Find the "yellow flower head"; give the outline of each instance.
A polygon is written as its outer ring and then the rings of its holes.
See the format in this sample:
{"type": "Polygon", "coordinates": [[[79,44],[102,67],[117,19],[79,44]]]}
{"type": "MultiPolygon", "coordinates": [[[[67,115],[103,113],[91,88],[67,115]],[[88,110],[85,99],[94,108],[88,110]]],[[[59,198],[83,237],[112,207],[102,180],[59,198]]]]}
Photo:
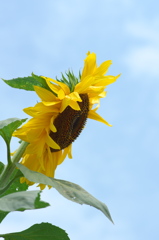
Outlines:
{"type": "MultiPolygon", "coordinates": [[[[87,118],[90,118],[104,123],[111,127],[111,125],[95,112],[99,108],[100,99],[106,96],[105,88],[109,84],[113,83],[120,76],[104,76],[112,62],[109,60],[104,62],[98,67],[96,63],[96,53],[88,53],[84,63],[84,67],[82,73],[79,77],[79,79],[75,77],[73,73],[68,72],[66,79],[62,74],[62,78],[60,81],[45,77],[44,78],[49,88],[49,90],[34,85],[34,90],[42,101],[38,103],[35,106],[24,109],[25,112],[32,117],[30,120],[14,133],[15,136],[29,143],[25,151],[22,161],[22,163],[31,170],[42,173],[49,177],[54,177],[56,167],[63,162],[66,157],[72,158],[71,149],[72,143],[78,136],[82,130],[86,122],[87,118]],[[92,107],[96,105],[94,109],[92,107]]],[[[29,185],[34,184],[24,178],[21,178],[21,182],[26,181],[29,185]]],[[[43,189],[46,185],[40,184],[40,188],[43,189]]]]}

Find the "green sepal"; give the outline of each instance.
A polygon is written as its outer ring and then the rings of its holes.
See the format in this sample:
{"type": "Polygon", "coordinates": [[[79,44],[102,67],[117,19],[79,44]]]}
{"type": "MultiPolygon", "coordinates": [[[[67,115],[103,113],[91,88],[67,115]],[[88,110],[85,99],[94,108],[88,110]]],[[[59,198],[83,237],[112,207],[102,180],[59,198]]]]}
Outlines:
{"type": "Polygon", "coordinates": [[[0,134],[8,146],[10,144],[11,138],[14,131],[23,123],[28,119],[26,119],[11,118],[1,121],[0,122],[0,134]]]}
{"type": "Polygon", "coordinates": [[[49,223],[42,223],[40,224],[36,224],[25,230],[20,232],[16,232],[7,234],[0,234],[0,237],[2,237],[6,240],[27,240],[65,240],[69,240],[69,238],[67,234],[64,230],[49,223]]]}
{"type": "Polygon", "coordinates": [[[32,75],[27,77],[11,79],[12,80],[6,80],[2,79],[5,83],[14,88],[22,89],[30,91],[34,91],[34,86],[37,86],[50,90],[44,78],[40,76],[38,76],[33,73],[32,74],[32,75]]]}
{"type": "Polygon", "coordinates": [[[106,217],[112,222],[113,222],[109,211],[106,205],[100,201],[95,198],[81,187],[78,185],[71,182],[66,181],[53,178],[50,178],[40,173],[33,171],[30,170],[23,165],[19,163],[16,163],[16,165],[27,179],[32,182],[39,183],[51,186],[55,188],[58,192],[66,198],[72,201],[80,204],[84,204],[92,206],[98,209],[103,212],[106,217]]]}

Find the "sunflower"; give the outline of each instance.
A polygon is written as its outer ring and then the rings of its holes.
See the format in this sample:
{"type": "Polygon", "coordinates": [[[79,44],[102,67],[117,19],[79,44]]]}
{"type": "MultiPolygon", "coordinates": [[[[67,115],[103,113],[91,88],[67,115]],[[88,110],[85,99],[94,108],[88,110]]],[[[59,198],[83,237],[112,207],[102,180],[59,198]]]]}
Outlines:
{"type": "MultiPolygon", "coordinates": [[[[100,105],[100,99],[106,96],[106,92],[104,91],[107,85],[113,83],[120,76],[104,76],[112,62],[109,60],[104,62],[98,67],[96,63],[96,54],[88,52],[85,60],[84,61],[84,67],[81,75],[80,73],[78,78],[76,78],[73,73],[69,71],[66,76],[62,75],[62,80],[55,80],[47,77],[43,77],[48,85],[48,90],[38,86],[34,86],[35,91],[41,100],[33,107],[24,108],[24,112],[32,117],[28,122],[14,132],[14,136],[15,136],[29,143],[23,156],[21,163],[31,170],[42,173],[49,177],[53,177],[57,166],[63,162],[66,157],[72,158],[72,142],[78,137],[85,125],[87,118],[93,119],[101,122],[109,126],[112,126],[96,112],[100,105]]],[[[35,184],[23,177],[20,182],[25,182],[30,185],[35,184]]],[[[44,189],[46,185],[39,184],[40,188],[44,189]]]]}

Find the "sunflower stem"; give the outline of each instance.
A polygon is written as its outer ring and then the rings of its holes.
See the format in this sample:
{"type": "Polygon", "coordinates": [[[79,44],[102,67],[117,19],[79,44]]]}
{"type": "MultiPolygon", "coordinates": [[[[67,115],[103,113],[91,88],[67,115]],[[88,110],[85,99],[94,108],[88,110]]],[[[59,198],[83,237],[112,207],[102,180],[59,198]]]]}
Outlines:
{"type": "Polygon", "coordinates": [[[11,160],[13,162],[11,163],[16,163],[20,161],[18,160],[20,160],[22,156],[25,151],[25,150],[29,143],[22,141],[21,145],[19,146],[18,151],[17,149],[11,160]]]}
{"type": "Polygon", "coordinates": [[[7,165],[5,167],[0,177],[0,190],[6,189],[6,187],[11,180],[11,176],[16,169],[16,165],[15,164],[20,161],[21,158],[26,148],[29,143],[22,141],[21,145],[19,147],[16,151],[14,155],[11,160],[11,162],[7,165]]]}
{"type": "Polygon", "coordinates": [[[12,164],[11,160],[10,149],[10,144],[7,144],[7,155],[8,165],[11,165],[12,164]]]}

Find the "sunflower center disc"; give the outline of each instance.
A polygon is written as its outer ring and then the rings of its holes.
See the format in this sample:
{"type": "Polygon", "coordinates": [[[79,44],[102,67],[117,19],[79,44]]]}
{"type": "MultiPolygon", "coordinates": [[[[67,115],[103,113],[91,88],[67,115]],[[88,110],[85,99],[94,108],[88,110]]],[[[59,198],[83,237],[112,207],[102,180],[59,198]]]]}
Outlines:
{"type": "MultiPolygon", "coordinates": [[[[65,110],[56,117],[54,121],[54,124],[57,130],[57,132],[50,132],[50,137],[59,145],[61,149],[60,150],[65,148],[69,146],[79,135],[84,127],[84,126],[86,122],[89,110],[89,99],[87,94],[80,94],[80,96],[82,100],[82,102],[78,102],[79,105],[81,110],[78,111],[73,109],[69,106],[67,106],[65,110]]],[[[59,151],[59,150],[51,148],[52,153],[53,152],[55,152],[59,151]]]]}

